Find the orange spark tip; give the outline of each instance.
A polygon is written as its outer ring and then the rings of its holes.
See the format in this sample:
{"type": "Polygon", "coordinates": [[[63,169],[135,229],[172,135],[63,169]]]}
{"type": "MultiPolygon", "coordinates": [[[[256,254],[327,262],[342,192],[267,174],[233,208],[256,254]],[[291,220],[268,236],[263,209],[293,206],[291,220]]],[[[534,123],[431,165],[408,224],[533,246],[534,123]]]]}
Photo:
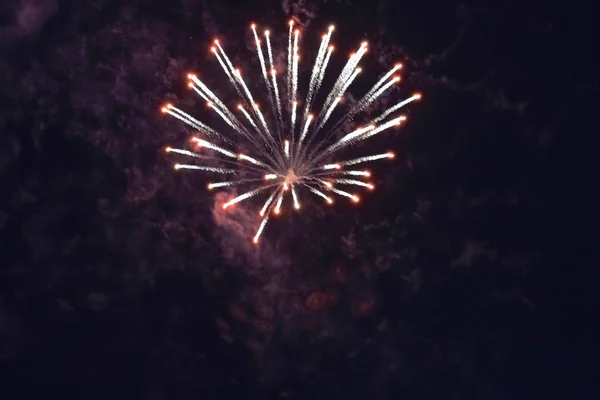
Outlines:
{"type": "Polygon", "coordinates": [[[264,212],[260,211],[259,214],[261,217],[264,216],[264,212]]]}
{"type": "Polygon", "coordinates": [[[300,205],[295,205],[295,209],[298,209],[296,210],[300,209],[300,205]]]}
{"type": "Polygon", "coordinates": [[[264,34],[267,36],[271,35],[270,34],[270,31],[269,30],[265,30],[264,34]]]}
{"type": "Polygon", "coordinates": [[[360,199],[358,196],[354,195],[352,198],[353,201],[357,203],[361,200],[360,199]]]}
{"type": "Polygon", "coordinates": [[[229,206],[226,204],[224,206],[223,204],[223,209],[225,209],[229,206]]]}
{"type": "Polygon", "coordinates": [[[280,211],[281,210],[277,209],[273,211],[275,212],[274,213],[277,215],[279,215],[280,211]]]}
{"type": "Polygon", "coordinates": [[[370,171],[363,171],[365,172],[367,177],[370,177],[371,175],[370,171]]]}
{"type": "Polygon", "coordinates": [[[215,47],[211,47],[211,52],[216,53],[216,48],[215,47]]]}
{"type": "Polygon", "coordinates": [[[259,242],[258,238],[255,237],[253,240],[254,245],[255,244],[258,244],[258,240],[259,242]]]}
{"type": "Polygon", "coordinates": [[[329,50],[332,51],[333,51],[335,47],[332,45],[330,47],[329,45],[329,50]]]}
{"type": "Polygon", "coordinates": [[[175,171],[176,170],[180,169],[180,164],[175,164],[174,167],[175,171]]]}
{"type": "Polygon", "coordinates": [[[292,19],[289,20],[289,24],[291,27],[294,23],[294,20],[292,19]]]}
{"type": "Polygon", "coordinates": [[[214,42],[215,45],[218,45],[219,44],[219,40],[217,39],[215,39],[214,42]]]}
{"type": "Polygon", "coordinates": [[[238,104],[237,108],[241,110],[243,108],[241,104],[238,104]]]}
{"type": "Polygon", "coordinates": [[[416,99],[421,99],[422,96],[421,93],[416,93],[412,96],[416,99]]]}
{"type": "Polygon", "coordinates": [[[362,68],[356,68],[358,69],[355,71],[360,72],[362,71],[362,68]]]}
{"type": "Polygon", "coordinates": [[[391,152],[389,152],[388,154],[387,152],[387,157],[390,158],[394,158],[395,156],[395,154],[391,152]]]}
{"type": "Polygon", "coordinates": [[[408,118],[404,115],[402,115],[398,118],[402,121],[403,121],[407,119],[408,118]]]}
{"type": "Polygon", "coordinates": [[[197,77],[193,74],[191,73],[188,73],[187,76],[188,79],[193,79],[197,77]]]}
{"type": "Polygon", "coordinates": [[[368,190],[373,190],[374,189],[374,185],[373,184],[369,184],[368,188],[370,189],[368,190]]]}
{"type": "Polygon", "coordinates": [[[271,73],[274,74],[276,74],[276,70],[273,68],[272,70],[271,68],[271,73]]]}
{"type": "Polygon", "coordinates": [[[213,189],[212,184],[208,184],[207,187],[208,190],[212,190],[213,189]]]}
{"type": "Polygon", "coordinates": [[[403,67],[403,64],[401,63],[397,63],[395,66],[395,68],[399,69],[403,67]]]}
{"type": "Polygon", "coordinates": [[[363,45],[363,47],[368,45],[368,42],[367,41],[363,41],[361,44],[362,47],[363,45]]]}
{"type": "Polygon", "coordinates": [[[299,29],[296,29],[294,33],[296,34],[294,35],[298,35],[299,33],[299,29]]]}
{"type": "Polygon", "coordinates": [[[192,88],[194,86],[193,82],[189,82],[188,85],[188,87],[192,88]]]}
{"type": "Polygon", "coordinates": [[[162,107],[161,110],[162,113],[166,113],[167,111],[167,107],[162,107]]]}
{"type": "Polygon", "coordinates": [[[308,114],[308,118],[311,119],[313,118],[313,114],[311,113],[312,114],[308,114]]]}
{"type": "Polygon", "coordinates": [[[170,147],[166,147],[165,150],[166,152],[170,152],[172,149],[170,147]]]}
{"type": "Polygon", "coordinates": [[[335,28],[335,26],[334,25],[330,25],[329,27],[329,31],[333,31],[335,28]]]}
{"type": "Polygon", "coordinates": [[[251,29],[255,29],[256,28],[256,24],[254,23],[251,24],[251,29]]]}
{"type": "Polygon", "coordinates": [[[328,199],[326,200],[328,204],[333,204],[333,202],[330,198],[326,198],[328,199]]]}
{"type": "Polygon", "coordinates": [[[401,78],[398,76],[394,76],[393,81],[396,82],[400,81],[401,78]]]}
{"type": "Polygon", "coordinates": [[[335,164],[335,168],[338,169],[342,168],[341,167],[341,165],[339,164],[335,164]]]}

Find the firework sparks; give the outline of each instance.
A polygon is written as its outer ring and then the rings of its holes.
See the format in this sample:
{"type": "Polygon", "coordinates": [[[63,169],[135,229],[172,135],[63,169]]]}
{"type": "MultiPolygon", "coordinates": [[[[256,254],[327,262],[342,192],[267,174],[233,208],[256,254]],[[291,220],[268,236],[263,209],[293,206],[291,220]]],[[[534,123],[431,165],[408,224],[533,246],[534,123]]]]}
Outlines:
{"type": "Polygon", "coordinates": [[[225,135],[170,104],[164,106],[161,110],[188,125],[199,133],[190,140],[197,146],[192,150],[167,147],[165,151],[202,160],[212,161],[213,165],[176,164],[175,169],[198,170],[228,176],[227,180],[207,184],[209,189],[236,186],[246,186],[248,190],[225,203],[224,209],[246,200],[266,194],[266,200],[258,213],[262,218],[252,242],[257,243],[271,215],[278,215],[284,207],[284,198],[290,196],[295,210],[301,209],[299,189],[303,188],[332,205],[333,200],[326,192],[360,202],[359,196],[333,186],[357,186],[372,190],[375,186],[370,182],[362,180],[371,177],[370,171],[348,169],[344,167],[395,157],[391,152],[335,161],[338,152],[400,124],[406,117],[402,115],[391,115],[406,105],[421,98],[418,93],[395,104],[361,127],[334,140],[355,115],[363,111],[401,79],[395,74],[403,65],[397,64],[381,77],[371,89],[324,134],[318,135],[333,116],[345,93],[361,71],[358,64],[368,49],[368,42],[363,42],[347,61],[317,114],[310,113],[313,102],[322,84],[325,72],[334,48],[330,42],[335,27],[331,26],[323,36],[311,71],[305,98],[300,100],[298,88],[298,66],[300,58],[300,30],[294,27],[294,20],[289,20],[286,79],[278,80],[279,75],[275,68],[270,30],[264,30],[264,43],[257,32],[257,25],[253,23],[251,28],[262,77],[267,90],[271,110],[264,113],[256,102],[239,68],[235,68],[217,39],[211,49],[227,78],[240,97],[241,103],[237,105],[237,115],[194,74],[188,74],[188,86],[204,100],[212,111],[230,128],[231,134],[225,135]],[[238,152],[243,146],[245,150],[249,155],[238,152]]]}

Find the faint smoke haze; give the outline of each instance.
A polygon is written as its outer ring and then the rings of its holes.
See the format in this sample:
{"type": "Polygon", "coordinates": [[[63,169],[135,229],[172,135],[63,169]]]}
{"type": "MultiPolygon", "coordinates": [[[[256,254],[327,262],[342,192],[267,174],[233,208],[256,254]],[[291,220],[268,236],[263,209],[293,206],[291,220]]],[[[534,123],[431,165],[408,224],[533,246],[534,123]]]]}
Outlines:
{"type": "MultiPolygon", "coordinates": [[[[38,33],[46,22],[55,15],[58,9],[58,3],[54,0],[22,0],[20,1],[14,1],[12,12],[14,16],[12,21],[5,25],[0,27],[0,41],[4,44],[9,44],[22,37],[26,36],[30,36],[38,33]]],[[[4,12],[10,13],[11,6],[4,12]]]]}

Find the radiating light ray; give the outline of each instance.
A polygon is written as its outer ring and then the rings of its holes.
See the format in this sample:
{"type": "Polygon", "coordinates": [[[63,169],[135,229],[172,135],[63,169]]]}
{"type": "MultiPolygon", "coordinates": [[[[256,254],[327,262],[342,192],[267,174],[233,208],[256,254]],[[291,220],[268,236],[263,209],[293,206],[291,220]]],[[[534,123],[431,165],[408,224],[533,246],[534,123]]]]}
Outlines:
{"type": "Polygon", "coordinates": [[[265,213],[270,205],[277,194],[278,193],[277,191],[273,191],[273,192],[268,198],[264,204],[259,214],[261,215],[259,216],[264,216],[265,213]]]}
{"type": "Polygon", "coordinates": [[[333,177],[334,176],[344,175],[355,176],[359,176],[370,177],[371,173],[369,171],[351,170],[337,170],[337,171],[315,172],[313,176],[317,177],[322,176],[329,176],[333,177]]]}
{"type": "Polygon", "coordinates": [[[298,143],[297,151],[300,151],[302,143],[304,140],[308,131],[308,128],[313,118],[313,116],[314,115],[310,114],[307,119],[306,121],[299,140],[298,143]]]}
{"type": "Polygon", "coordinates": [[[322,169],[327,170],[336,169],[340,169],[341,167],[342,166],[338,163],[333,163],[335,164],[328,164],[323,166],[322,169]]]}
{"type": "Polygon", "coordinates": [[[394,112],[408,104],[421,98],[421,94],[416,94],[398,103],[384,111],[381,115],[371,121],[371,123],[376,123],[384,119],[389,115],[394,112]]]}
{"type": "Polygon", "coordinates": [[[349,185],[353,185],[365,187],[372,189],[375,187],[371,184],[366,182],[356,180],[348,179],[333,179],[332,182],[335,183],[349,185]]]}
{"type": "Polygon", "coordinates": [[[259,61],[263,75],[263,77],[268,87],[269,84],[267,72],[265,60],[262,51],[261,43],[258,37],[258,35],[256,31],[256,25],[252,23],[251,27],[255,40],[259,61]]]}
{"type": "Polygon", "coordinates": [[[358,196],[354,195],[342,190],[336,189],[337,188],[327,186],[327,189],[337,194],[351,199],[356,202],[360,201],[359,200],[358,196]]]}
{"type": "Polygon", "coordinates": [[[358,140],[365,140],[385,130],[398,125],[407,118],[404,116],[400,116],[381,125],[374,129],[364,133],[364,134],[358,137],[358,140]]]}
{"type": "MultiPolygon", "coordinates": [[[[352,108],[333,126],[325,136],[324,142],[334,133],[338,131],[340,127],[351,121],[354,116],[368,107],[389,88],[395,83],[399,81],[399,79],[394,78],[385,84],[385,88],[381,89],[387,79],[388,80],[392,74],[400,68],[401,64],[398,64],[385,74],[352,108]]],[[[377,121],[371,121],[371,123],[378,122],[381,118],[377,121]]]]}
{"type": "Polygon", "coordinates": [[[294,185],[291,185],[291,191],[294,204],[294,208],[296,209],[300,209],[300,203],[299,203],[297,195],[295,190],[294,185]]]}
{"type": "Polygon", "coordinates": [[[360,136],[366,132],[375,129],[375,125],[370,125],[365,127],[364,127],[356,129],[356,130],[351,132],[343,137],[337,142],[333,145],[328,148],[327,150],[331,150],[335,149],[343,144],[343,143],[348,142],[360,136]]]}
{"type": "Polygon", "coordinates": [[[276,203],[275,209],[274,210],[275,214],[279,214],[283,199],[283,191],[281,191],[281,194],[280,194],[276,203]]]}
{"type": "Polygon", "coordinates": [[[200,170],[210,172],[217,172],[223,174],[236,174],[236,171],[232,169],[226,169],[214,167],[202,166],[197,165],[181,164],[175,164],[174,168],[177,170],[181,169],[185,169],[200,170]]]}
{"type": "Polygon", "coordinates": [[[291,81],[292,77],[293,62],[292,57],[293,45],[292,47],[293,27],[294,23],[292,19],[289,22],[288,46],[288,53],[287,76],[287,92],[289,100],[289,105],[291,109],[293,101],[291,94],[291,89],[292,85],[291,81]]]}
{"type": "Polygon", "coordinates": [[[321,104],[316,106],[315,118],[311,113],[313,102],[320,98],[319,93],[326,70],[333,53],[331,42],[333,26],[323,35],[306,83],[305,97],[300,99],[299,91],[300,31],[290,19],[288,36],[287,58],[279,68],[276,64],[277,58],[270,31],[264,30],[264,37],[259,37],[255,23],[250,26],[256,50],[256,57],[265,86],[270,107],[260,108],[253,95],[261,79],[250,74],[243,78],[241,70],[235,68],[217,39],[211,49],[229,81],[241,100],[238,109],[242,115],[232,112],[225,103],[231,101],[223,94],[224,101],[193,73],[188,75],[188,86],[207,103],[214,113],[210,113],[224,128],[218,131],[170,104],[161,109],[164,113],[174,117],[200,133],[191,139],[201,147],[197,152],[167,146],[167,152],[205,162],[212,160],[216,165],[175,164],[175,168],[210,172],[229,177],[207,184],[208,190],[240,187],[243,193],[225,202],[224,208],[246,201],[254,203],[255,198],[266,199],[259,212],[261,220],[253,240],[257,244],[272,214],[279,214],[286,203],[283,198],[289,193],[295,209],[300,209],[300,190],[307,190],[332,205],[333,199],[329,194],[342,196],[360,202],[359,196],[337,188],[344,185],[373,189],[375,185],[364,180],[372,175],[367,170],[344,169],[348,166],[394,157],[392,152],[347,159],[336,154],[380,134],[404,120],[404,116],[387,117],[404,106],[420,98],[418,93],[388,108],[370,122],[358,119],[356,127],[345,129],[358,113],[365,111],[379,98],[390,95],[390,89],[400,78],[395,75],[402,66],[397,64],[386,72],[359,101],[346,109],[341,106],[342,98],[351,88],[360,71],[358,64],[369,49],[365,42],[350,56],[321,104]],[[277,68],[286,69],[287,80],[284,85],[279,78],[277,68]],[[329,121],[338,113],[343,116],[333,124],[329,121]],[[219,165],[233,165],[225,169],[219,165]]]}
{"type": "Polygon", "coordinates": [[[228,118],[235,122],[237,122],[236,126],[239,125],[239,122],[233,113],[226,106],[202,81],[198,79],[196,75],[192,74],[188,74],[188,79],[190,79],[193,84],[198,86],[192,86],[193,89],[205,99],[207,96],[210,100],[205,101],[210,101],[216,104],[220,110],[222,112],[227,115],[228,118]]]}
{"type": "Polygon", "coordinates": [[[298,101],[294,101],[292,102],[291,117],[291,127],[292,137],[293,139],[293,135],[296,118],[297,102],[298,101]]]}
{"type": "Polygon", "coordinates": [[[387,158],[394,158],[394,157],[393,153],[383,153],[385,154],[380,154],[376,155],[361,157],[349,160],[339,162],[337,163],[343,166],[355,165],[361,163],[387,158]]]}
{"type": "Polygon", "coordinates": [[[169,104],[162,108],[162,112],[170,115],[176,118],[199,131],[208,135],[217,137],[224,141],[231,142],[222,135],[213,129],[192,117],[187,114],[181,110],[169,104]]]}
{"type": "Polygon", "coordinates": [[[248,161],[256,165],[261,166],[266,168],[270,168],[266,164],[252,157],[248,156],[244,154],[240,154],[239,153],[238,158],[242,160],[248,161]]]}
{"type": "Polygon", "coordinates": [[[312,187],[313,186],[306,185],[309,190],[313,193],[321,197],[327,201],[330,205],[333,202],[331,198],[326,195],[322,192],[312,187]]]}
{"type": "Polygon", "coordinates": [[[196,142],[199,146],[205,147],[216,151],[222,154],[232,158],[237,158],[236,154],[233,153],[229,151],[204,140],[199,138],[192,138],[192,140],[196,142]]]}
{"type": "Polygon", "coordinates": [[[278,116],[279,125],[283,125],[283,120],[281,107],[281,103],[278,88],[276,77],[276,70],[273,68],[271,71],[273,89],[275,98],[277,112],[278,116]]]}
{"type": "Polygon", "coordinates": [[[220,182],[212,183],[208,184],[208,188],[209,190],[220,187],[232,186],[242,182],[243,181],[223,181],[225,182],[220,182]]]}
{"type": "Polygon", "coordinates": [[[293,63],[292,74],[292,91],[291,96],[293,101],[296,101],[296,97],[298,80],[298,64],[299,58],[298,47],[299,31],[297,28],[294,33],[293,63]]]}
{"type": "Polygon", "coordinates": [[[180,149],[169,147],[168,146],[165,150],[168,152],[171,152],[189,156],[191,157],[200,158],[200,159],[205,157],[191,151],[180,149]]]}
{"type": "Polygon", "coordinates": [[[260,224],[256,234],[253,239],[253,241],[256,245],[259,241],[259,239],[262,232],[267,222],[268,222],[269,217],[268,215],[264,217],[260,224]]]}
{"type": "Polygon", "coordinates": [[[331,35],[333,31],[333,27],[331,26],[327,34],[323,35],[322,41],[318,51],[314,66],[311,74],[307,96],[305,102],[305,106],[303,115],[305,119],[307,118],[312,101],[314,93],[317,89],[317,81],[321,73],[322,64],[325,59],[325,57],[331,35]]]}
{"type": "Polygon", "coordinates": [[[267,189],[270,186],[265,186],[245,193],[236,197],[223,205],[223,209],[225,209],[229,207],[230,206],[250,198],[267,189]]]}

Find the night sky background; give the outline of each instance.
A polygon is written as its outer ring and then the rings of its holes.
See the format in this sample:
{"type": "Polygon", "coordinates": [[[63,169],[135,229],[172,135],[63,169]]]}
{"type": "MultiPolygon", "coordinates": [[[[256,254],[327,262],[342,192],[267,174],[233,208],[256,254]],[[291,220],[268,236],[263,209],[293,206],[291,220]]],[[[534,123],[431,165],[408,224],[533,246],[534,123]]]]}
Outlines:
{"type": "Polygon", "coordinates": [[[340,0],[336,1],[128,0],[13,0],[0,3],[0,397],[4,399],[516,399],[569,398],[578,387],[577,360],[567,348],[580,335],[569,304],[582,290],[569,271],[579,266],[575,225],[585,211],[579,206],[573,138],[586,127],[578,115],[598,113],[584,100],[600,89],[592,60],[592,14],[580,9],[571,13],[542,1],[340,0]],[[305,196],[306,210],[299,214],[289,212],[268,226],[258,249],[250,244],[259,205],[251,202],[225,214],[217,205],[231,194],[206,192],[207,175],[174,171],[163,147],[187,143],[190,129],[158,111],[168,101],[211,122],[202,101],[186,88],[185,74],[193,70],[227,99],[232,99],[228,82],[207,49],[217,35],[235,64],[251,73],[257,66],[248,27],[254,21],[285,39],[288,18],[294,17],[304,32],[303,54],[316,54],[321,33],[334,22],[337,66],[365,38],[371,44],[355,89],[360,94],[396,61],[403,62],[403,83],[377,107],[420,90],[424,99],[408,108],[408,123],[363,148],[364,153],[394,150],[397,158],[372,166],[377,190],[363,194],[359,206],[339,200],[333,209],[305,196]]]}

